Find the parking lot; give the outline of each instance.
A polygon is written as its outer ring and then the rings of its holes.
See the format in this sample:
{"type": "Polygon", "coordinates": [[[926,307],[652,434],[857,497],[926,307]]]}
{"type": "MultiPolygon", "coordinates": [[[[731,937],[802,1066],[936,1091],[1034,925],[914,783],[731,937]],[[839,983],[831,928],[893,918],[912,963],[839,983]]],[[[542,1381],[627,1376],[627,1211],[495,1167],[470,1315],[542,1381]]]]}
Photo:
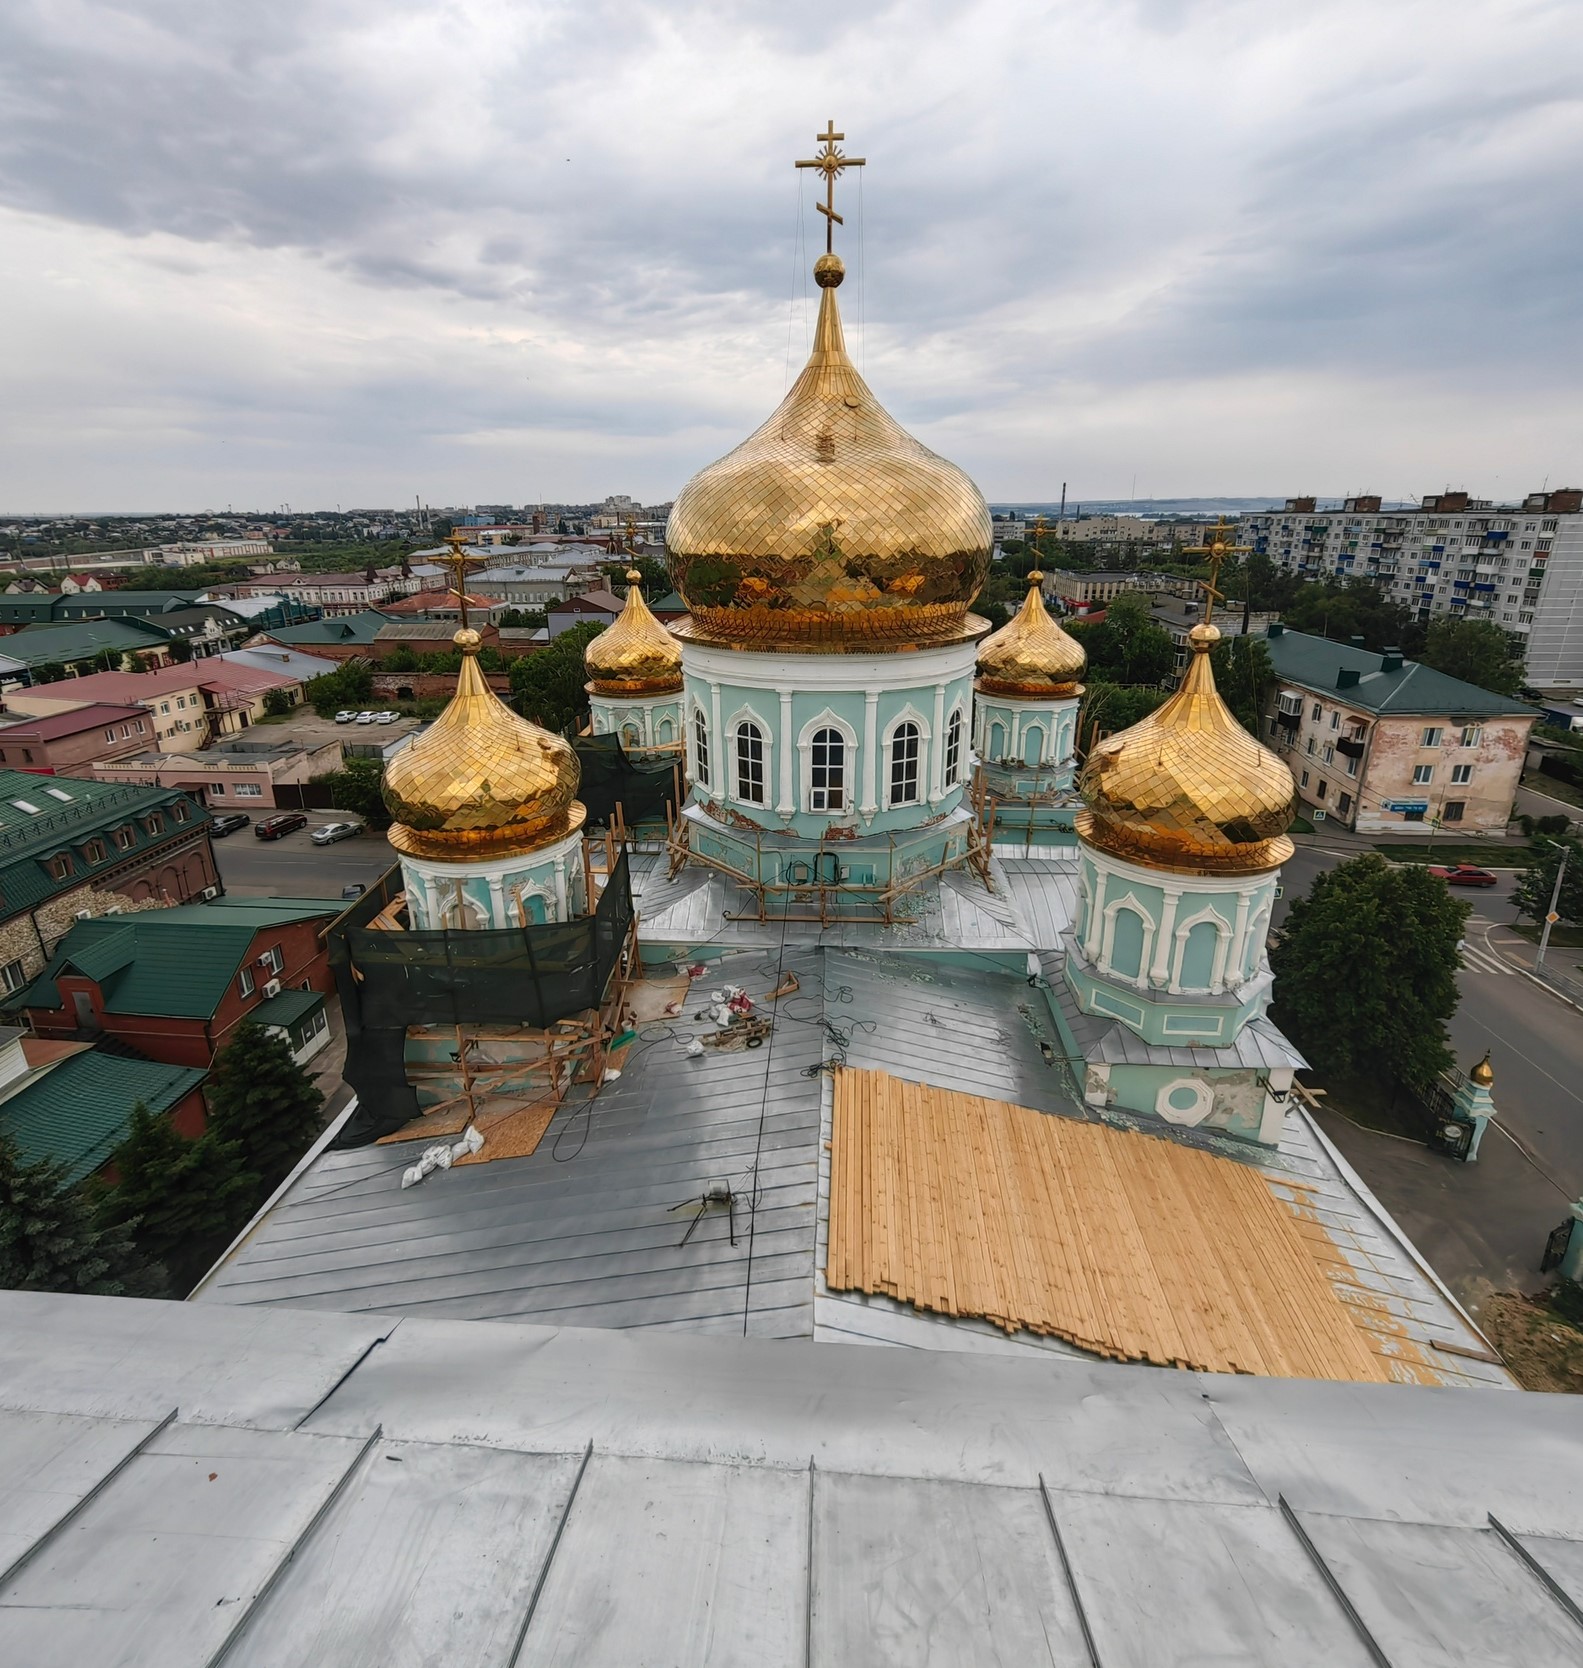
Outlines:
{"type": "MultiPolygon", "coordinates": [[[[310,747],[317,747],[332,739],[348,744],[361,743],[382,747],[419,727],[419,720],[408,716],[400,716],[393,723],[379,724],[336,723],[333,718],[321,718],[310,706],[294,708],[290,715],[277,720],[266,720],[253,727],[259,739],[299,742],[310,747]]],[[[395,710],[376,707],[368,710],[395,710]]]]}
{"type": "Polygon", "coordinates": [[[260,840],[249,827],[214,841],[213,847],[220,875],[228,892],[246,895],[338,898],[343,887],[355,882],[370,883],[395,862],[395,854],[382,833],[367,833],[326,846],[315,846],[310,839],[311,830],[333,821],[348,820],[344,813],[309,811],[308,826],[272,841],[260,840]]]}

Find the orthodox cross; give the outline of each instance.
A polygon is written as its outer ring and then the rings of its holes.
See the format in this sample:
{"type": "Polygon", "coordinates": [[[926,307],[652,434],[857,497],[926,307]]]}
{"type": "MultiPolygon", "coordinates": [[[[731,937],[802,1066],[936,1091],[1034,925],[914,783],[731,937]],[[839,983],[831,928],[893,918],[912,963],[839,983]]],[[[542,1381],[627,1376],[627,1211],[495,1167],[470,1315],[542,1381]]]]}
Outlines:
{"type": "Polygon", "coordinates": [[[1215,601],[1224,600],[1224,593],[1217,588],[1221,567],[1227,557],[1250,552],[1252,547],[1239,547],[1227,541],[1230,530],[1223,515],[1218,518],[1216,527],[1210,530],[1205,546],[1184,548],[1183,554],[1201,555],[1206,558],[1205,566],[1209,568],[1209,578],[1197,582],[1205,592],[1204,624],[1211,622],[1215,601]]]}
{"type": "Polygon", "coordinates": [[[451,571],[452,583],[448,593],[457,597],[460,611],[460,629],[468,629],[468,598],[465,582],[469,565],[479,563],[483,558],[468,554],[466,535],[454,530],[445,540],[450,549],[449,554],[438,558],[439,565],[451,571]]]}
{"type": "Polygon", "coordinates": [[[838,142],[844,140],[845,134],[834,130],[832,118],[825,132],[815,137],[822,142],[822,149],[814,159],[799,160],[794,164],[798,168],[812,168],[822,170],[826,183],[826,202],[814,206],[827,218],[827,253],[833,252],[833,226],[837,223],[844,224],[844,218],[834,210],[834,186],[836,178],[848,167],[864,167],[867,159],[847,157],[838,148],[838,142]]]}

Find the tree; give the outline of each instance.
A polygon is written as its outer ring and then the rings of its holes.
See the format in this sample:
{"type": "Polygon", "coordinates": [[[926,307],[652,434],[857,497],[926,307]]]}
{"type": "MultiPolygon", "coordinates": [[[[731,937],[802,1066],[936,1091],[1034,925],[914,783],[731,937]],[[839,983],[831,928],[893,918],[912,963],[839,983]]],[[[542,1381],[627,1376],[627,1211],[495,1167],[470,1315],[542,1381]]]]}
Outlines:
{"type": "Polygon", "coordinates": [[[1095,679],[1087,683],[1079,717],[1078,734],[1082,748],[1091,747],[1097,734],[1109,735],[1130,728],[1154,711],[1169,697],[1167,692],[1153,686],[1127,686],[1095,679]]]}
{"type": "Polygon", "coordinates": [[[1510,697],[1517,695],[1524,683],[1522,662],[1514,657],[1511,637],[1492,621],[1445,616],[1430,624],[1421,658],[1424,663],[1445,674],[1499,695],[1510,697]]]}
{"type": "Polygon", "coordinates": [[[359,707],[372,697],[372,673],[368,663],[353,659],[343,664],[334,671],[309,680],[305,687],[305,698],[323,716],[332,716],[336,711],[350,707],[359,707]]]}
{"type": "Polygon", "coordinates": [[[293,1057],[285,1038],[245,1019],[216,1059],[207,1087],[211,1133],[236,1144],[247,1169],[255,1173],[256,1191],[253,1205],[261,1203],[310,1147],[320,1131],[323,1096],[293,1057]]]}
{"type": "Polygon", "coordinates": [[[1308,895],[1293,903],[1271,961],[1276,977],[1275,1019],[1320,1072],[1393,1084],[1424,1085],[1453,1062],[1445,1024],[1458,1006],[1458,947],[1470,908],[1422,866],[1393,864],[1371,853],[1318,875],[1308,895]]]}
{"type": "Polygon", "coordinates": [[[1265,639],[1251,636],[1223,638],[1211,655],[1217,690],[1240,724],[1255,738],[1259,737],[1263,709],[1275,676],[1265,639]]]}
{"type": "Polygon", "coordinates": [[[293,704],[288,690],[275,688],[265,692],[263,705],[266,716],[275,717],[287,716],[292,710],[293,704]]]}
{"type": "Polygon", "coordinates": [[[1533,861],[1520,877],[1513,891],[1513,902],[1519,913],[1538,923],[1548,913],[1563,852],[1566,856],[1566,872],[1555,909],[1564,922],[1583,922],[1583,842],[1574,836],[1557,839],[1538,839],[1532,849],[1533,861]]]}
{"type": "Polygon", "coordinates": [[[168,1270],[171,1294],[184,1297],[253,1212],[259,1178],[244,1169],[240,1147],[210,1131],[193,1141],[179,1134],[167,1115],[153,1113],[141,1102],[134,1108],[127,1136],[112,1156],[118,1179],[114,1186],[101,1188],[97,1218],[102,1226],[129,1230],[138,1253],[168,1270]]]}
{"type": "Polygon", "coordinates": [[[519,713],[552,730],[563,731],[587,717],[588,703],[583,655],[587,644],[605,627],[590,623],[576,626],[555,639],[547,648],[513,661],[510,671],[511,691],[519,713]]]}
{"type": "Polygon", "coordinates": [[[24,1164],[13,1143],[0,1135],[0,1288],[124,1296],[129,1291],[125,1273],[137,1261],[126,1228],[97,1223],[87,1199],[66,1182],[66,1166],[49,1159],[24,1164]]]}
{"type": "Polygon", "coordinates": [[[542,611],[508,608],[501,612],[497,619],[497,624],[502,627],[538,630],[547,627],[547,614],[542,611]]]}
{"type": "Polygon", "coordinates": [[[377,831],[388,828],[392,819],[382,795],[383,767],[381,760],[352,757],[344,760],[341,769],[314,778],[314,783],[328,785],[332,790],[336,807],[353,813],[369,828],[377,831]]]}

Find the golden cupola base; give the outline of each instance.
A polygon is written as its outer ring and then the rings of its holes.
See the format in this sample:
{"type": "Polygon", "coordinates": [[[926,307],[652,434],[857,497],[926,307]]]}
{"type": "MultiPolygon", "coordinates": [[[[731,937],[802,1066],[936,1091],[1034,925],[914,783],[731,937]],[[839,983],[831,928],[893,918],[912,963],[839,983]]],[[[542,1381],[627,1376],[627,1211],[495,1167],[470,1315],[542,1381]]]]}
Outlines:
{"type": "Polygon", "coordinates": [[[987,627],[967,611],[987,577],[993,537],[986,501],[965,473],[915,440],[885,412],[848,357],[835,294],[844,272],[838,256],[826,253],[814,265],[822,295],[812,353],[804,370],[772,417],[734,451],[694,476],[677,496],[666,535],[673,579],[691,614],[675,628],[683,639],[797,652],[842,652],[972,639],[987,627]]]}
{"type": "Polygon", "coordinates": [[[1294,851],[1286,832],[1297,811],[1295,784],[1287,766],[1240,725],[1217,694],[1209,655],[1221,632],[1205,622],[1189,632],[1191,660],[1178,692],[1142,722],[1101,742],[1090,751],[1078,783],[1086,808],[1076,816],[1080,839],[1112,855],[1150,867],[1188,873],[1259,873],[1278,868],[1294,851]]]}
{"type": "Polygon", "coordinates": [[[981,644],[977,659],[978,687],[985,694],[1068,697],[1083,693],[1079,680],[1086,668],[1086,651],[1049,616],[1042,597],[1042,573],[1034,569],[1027,576],[1028,589],[1022,607],[1010,621],[981,644]]]}
{"type": "Polygon", "coordinates": [[[453,639],[464,656],[455,694],[441,716],[387,766],[382,796],[395,821],[388,833],[391,844],[403,854],[445,862],[466,863],[533,852],[574,832],[585,821],[585,809],[576,799],[581,764],[567,741],[514,714],[489,687],[478,666],[479,633],[464,627],[453,639]]]}
{"type": "Polygon", "coordinates": [[[649,610],[641,592],[641,574],[634,568],[625,573],[629,588],[626,604],[614,623],[589,642],[583,657],[591,691],[604,694],[662,694],[680,691],[683,684],[680,644],[649,610]]]}

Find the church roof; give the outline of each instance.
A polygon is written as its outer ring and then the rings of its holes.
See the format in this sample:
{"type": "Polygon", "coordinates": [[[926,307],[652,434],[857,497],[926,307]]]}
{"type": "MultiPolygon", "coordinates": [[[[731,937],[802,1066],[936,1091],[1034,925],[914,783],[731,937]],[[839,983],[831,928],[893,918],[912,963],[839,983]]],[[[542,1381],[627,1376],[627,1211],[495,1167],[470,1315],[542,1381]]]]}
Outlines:
{"type": "Polygon", "coordinates": [[[1313,1668],[1462,1661],[1558,1668],[1576,1662],[1583,1583],[1583,1427],[1568,1396],[1458,1397],[1439,1390],[1163,1372],[1140,1366],[779,1341],[699,1336],[254,1309],[0,1291],[0,1449],[11,1486],[0,1498],[0,1652],[44,1668],[114,1660],[125,1668],[333,1661],[352,1668],[416,1659],[594,1668],[616,1663],[1101,1662],[1111,1668],[1203,1661],[1313,1668]]]}

